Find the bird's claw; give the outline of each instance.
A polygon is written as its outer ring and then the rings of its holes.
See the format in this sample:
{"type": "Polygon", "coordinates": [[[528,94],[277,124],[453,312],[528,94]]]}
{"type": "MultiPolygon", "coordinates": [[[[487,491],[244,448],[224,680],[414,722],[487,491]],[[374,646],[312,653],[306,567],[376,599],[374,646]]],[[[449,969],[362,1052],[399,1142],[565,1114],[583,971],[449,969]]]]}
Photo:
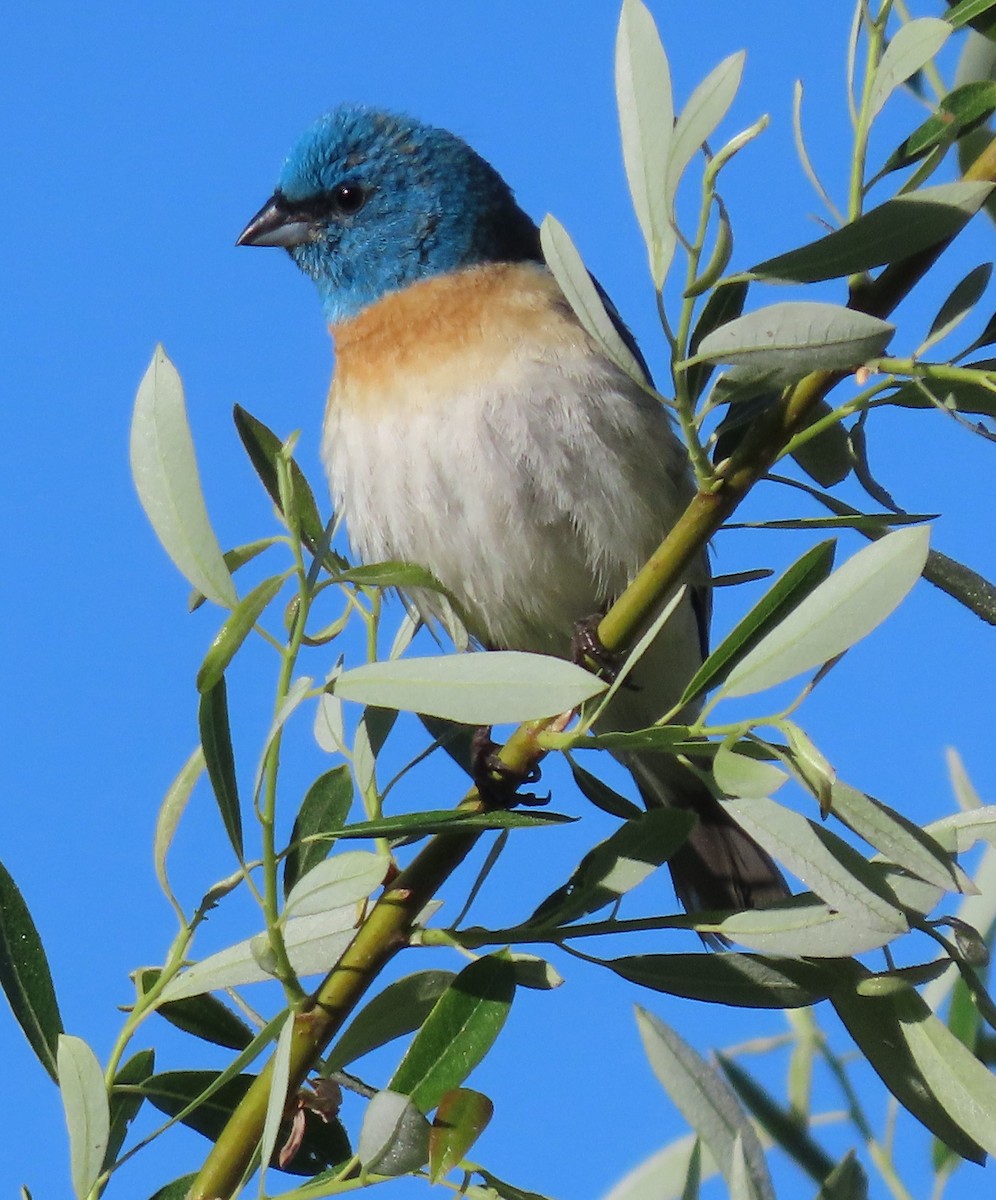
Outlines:
{"type": "Polygon", "coordinates": [[[598,634],[598,628],[603,615],[597,613],[577,622],[572,638],[572,660],[578,665],[590,670],[594,667],[599,677],[611,684],[617,676],[621,661],[619,656],[605,647],[598,634]]]}
{"type": "Polygon", "coordinates": [[[489,807],[495,809],[509,809],[519,804],[530,806],[541,806],[547,804],[551,797],[549,793],[545,797],[530,793],[520,793],[518,789],[523,785],[537,782],[541,775],[539,766],[535,764],[523,773],[505,763],[498,755],[498,744],[492,740],[490,726],[477,728],[473,736],[472,775],[478,791],[489,807]]]}

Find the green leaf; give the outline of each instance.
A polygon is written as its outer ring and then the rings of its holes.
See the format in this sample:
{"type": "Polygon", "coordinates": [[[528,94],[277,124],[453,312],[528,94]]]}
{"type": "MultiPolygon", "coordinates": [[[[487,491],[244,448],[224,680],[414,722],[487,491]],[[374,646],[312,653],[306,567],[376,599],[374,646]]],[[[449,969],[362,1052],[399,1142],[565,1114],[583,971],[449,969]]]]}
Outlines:
{"type": "Polygon", "coordinates": [[[683,706],[715,684],[723,681],[736,664],[811,593],[815,587],[826,579],[832,569],[835,552],[835,541],[826,540],[806,551],[778,580],[707,658],[685,688],[679,703],[683,706]]]}
{"type": "Polygon", "coordinates": [[[393,588],[408,590],[418,588],[441,592],[446,590],[428,570],[417,565],[398,561],[386,561],[345,568],[335,574],[336,582],[351,583],[364,587],[393,588]]]}
{"type": "Polygon", "coordinates": [[[975,81],[954,89],[941,99],[935,112],[899,145],[883,166],[882,174],[908,166],[924,157],[935,147],[952,141],[991,115],[996,108],[996,85],[988,81],[975,81]]]}
{"type": "MultiPolygon", "coordinates": [[[[913,989],[901,985],[878,994],[866,995],[857,990],[860,985],[843,987],[831,997],[834,1008],[866,1059],[896,1098],[930,1131],[964,1158],[981,1164],[996,1127],[996,1111],[990,1112],[988,1132],[981,1144],[974,1128],[970,1131],[963,1126],[961,1108],[966,1088],[964,1083],[941,1091],[958,1090],[957,1113],[950,1110],[947,1097],[936,1094],[922,1067],[924,1032],[915,1030],[932,1022],[944,1029],[913,989]]],[[[966,1048],[945,1030],[948,1037],[972,1062],[971,1073],[975,1080],[977,1070],[987,1076],[990,1087],[996,1087],[988,1073],[966,1048]]],[[[943,1068],[946,1074],[956,1065],[950,1060],[943,1068]]]]}
{"type": "Polygon", "coordinates": [[[728,111],[740,85],[746,53],[741,51],[724,59],[696,86],[676,121],[668,155],[667,174],[667,191],[672,207],[680,181],[690,162],[712,135],[728,111]]]}
{"type": "MultiPolygon", "coordinates": [[[[274,970],[266,934],[258,934],[219,951],[188,967],[168,983],[161,994],[162,1001],[174,1001],[216,990],[273,980],[274,970]]],[[[291,963],[298,976],[324,973],[334,966],[353,938],[357,914],[355,905],[343,909],[290,920],[284,929],[284,940],[291,963]]]]}
{"type": "MultiPolygon", "coordinates": [[[[236,428],[254,468],[276,508],[281,511],[281,502],[277,461],[282,449],[282,442],[270,429],[240,406],[235,404],[233,413],[236,428]]],[[[284,515],[289,525],[298,527],[303,542],[313,553],[324,540],[325,528],[309,485],[296,463],[292,459],[290,467],[294,513],[284,515]]]]}
{"type": "Polygon", "coordinates": [[[447,1091],[459,1086],[490,1049],[506,1019],[515,991],[515,968],[507,958],[489,955],[473,962],[461,972],[440,998],[424,1022],[390,1082],[391,1089],[409,1096],[420,1111],[427,1112],[436,1106],[447,1091]]]}
{"type": "Polygon", "coordinates": [[[133,411],[130,439],[131,469],[141,504],[164,549],[185,578],[206,597],[223,607],[234,607],[238,600],[234,585],[206,511],[184,401],[182,385],[176,369],[159,344],[139,386],[133,411]]]}
{"type": "Polygon", "coordinates": [[[840,306],[820,302],[800,301],[780,303],[756,310],[722,325],[704,338],[698,348],[697,357],[708,361],[744,367],[763,374],[776,373],[778,383],[786,383],[817,370],[843,371],[855,368],[882,353],[896,328],[877,318],[840,306]]]}
{"type": "Polygon", "coordinates": [[[868,123],[873,121],[891,95],[900,85],[927,65],[941,49],[952,32],[951,24],[939,18],[925,17],[907,22],[900,27],[887,46],[876,68],[865,110],[868,123]]]}
{"type": "Polygon", "coordinates": [[[808,1006],[826,998],[839,980],[839,971],[815,962],[723,951],[712,954],[690,953],[633,955],[607,960],[603,964],[627,980],[656,991],[706,1002],[747,1008],[780,1009],[808,1006]]]}
{"type": "Polygon", "coordinates": [[[237,604],[225,621],[212,643],[197,673],[196,683],[199,693],[207,692],[219,682],[232,659],[254,627],[265,609],[276,596],[292,572],[285,573],[265,579],[237,604]]]}
{"type": "Polygon", "coordinates": [[[456,978],[455,973],[445,970],[426,970],[407,976],[390,984],[363,1008],[339,1037],[326,1058],[326,1071],[339,1071],[367,1053],[420,1027],[439,999],[456,978]]]}
{"type": "Polygon", "coordinates": [[[346,850],[320,861],[297,882],[286,897],[285,914],[290,917],[301,917],[332,911],[366,899],[382,883],[389,868],[388,855],[362,850],[346,850]]]}
{"type": "Polygon", "coordinates": [[[805,283],[843,277],[907,258],[953,237],[983,205],[994,187],[990,182],[959,182],[918,189],[912,193],[895,197],[825,237],[754,266],[749,274],[765,280],[805,283]]]}
{"type": "Polygon", "coordinates": [[[868,1200],[868,1179],[862,1166],[855,1156],[855,1152],[851,1149],[825,1179],[815,1200],[868,1200]]]}
{"type": "Polygon", "coordinates": [[[516,723],[566,712],[605,690],[606,685],[578,665],[549,656],[512,651],[492,651],[485,653],[374,662],[343,672],[332,683],[335,696],[364,704],[428,714],[474,725],[516,723]]]}
{"type": "Polygon", "coordinates": [[[857,553],[816,588],[736,665],[722,686],[722,695],[742,696],[766,689],[831,660],[865,637],[895,609],[921,575],[928,553],[929,528],[921,525],[892,532],[857,553]]]}
{"type": "MultiPolygon", "coordinates": [[[[307,1112],[304,1137],[298,1152],[281,1169],[291,1174],[312,1176],[323,1169],[345,1162],[350,1156],[350,1148],[344,1129],[338,1120],[323,1121],[315,1112],[307,1112]]],[[[217,1072],[206,1070],[164,1072],[154,1076],[143,1085],[143,1092],[154,1106],[171,1117],[176,1117],[207,1091],[219,1077],[217,1072]]],[[[217,1140],[254,1080],[252,1075],[242,1073],[221,1084],[212,1095],[179,1120],[213,1142],[217,1140]]]]}
{"type": "Polygon", "coordinates": [[[59,1085],[68,1128],[73,1189],[78,1200],[86,1200],[103,1167],[109,1141],[110,1117],[108,1097],[100,1064],[90,1047],[82,1039],[61,1033],[58,1038],[57,1063],[59,1085]]]}
{"type": "MultiPolygon", "coordinates": [[[[712,290],[693,329],[689,342],[689,358],[695,357],[703,339],[715,329],[733,320],[741,315],[748,291],[748,283],[741,281],[722,283],[712,290]]],[[[687,386],[691,400],[696,401],[703,391],[714,368],[712,364],[701,362],[686,368],[687,386]]]]}
{"type": "Polygon", "coordinates": [[[616,92],[625,169],[633,204],[647,247],[652,277],[658,291],[662,286],[675,250],[676,238],[671,222],[671,205],[668,193],[668,167],[671,151],[674,115],[669,65],[653,17],[642,0],[624,0],[617,34],[615,64],[616,92]]]}
{"type": "MultiPolygon", "coordinates": [[[[253,1041],[254,1031],[222,1001],[213,996],[205,994],[171,1002],[159,1003],[156,1008],[157,1014],[175,1027],[207,1042],[236,1050],[243,1050],[253,1041]]],[[[159,968],[144,968],[136,973],[136,981],[140,992],[144,994],[150,990],[162,973],[159,968]]]]}
{"type": "Polygon", "coordinates": [[[873,924],[855,918],[854,911],[841,912],[820,901],[809,892],[763,909],[755,909],[739,912],[715,922],[696,921],[695,928],[701,932],[715,934],[766,955],[782,956],[805,956],[821,959],[840,959],[883,947],[896,937],[895,930],[883,929],[879,921],[873,924]]]}
{"type": "Polygon", "coordinates": [[[582,794],[597,807],[608,814],[624,820],[639,819],[644,811],[631,801],[624,798],[599,779],[571,760],[569,764],[574,780],[582,794]]]}
{"type": "Polygon", "coordinates": [[[144,1098],[141,1094],[114,1090],[143,1083],[154,1071],[155,1055],[153,1049],[138,1051],[126,1061],[116,1073],[109,1101],[109,1128],[108,1141],[102,1170],[110,1169],[123,1145],[130,1125],[138,1113],[144,1098]]]}
{"type": "Polygon", "coordinates": [[[990,16],[987,21],[979,22],[978,18],[990,12],[996,5],[996,0],[960,0],[956,4],[955,0],[946,0],[950,7],[945,19],[955,30],[969,23],[983,32],[992,27],[996,19],[996,15],[990,16]]]}
{"type": "MultiPolygon", "coordinates": [[[[853,463],[852,451],[847,431],[838,420],[824,428],[819,434],[800,444],[792,452],[792,457],[807,475],[823,487],[829,487],[840,482],[850,473],[853,463]]],[[[811,417],[806,427],[830,415],[832,410],[825,401],[820,401],[811,408],[811,417]]]]}
{"type": "Polygon", "coordinates": [[[226,682],[223,675],[210,689],[201,694],[198,711],[199,730],[206,768],[226,831],[240,861],[244,858],[243,832],[228,711],[226,682]]]}
{"type": "Polygon", "coordinates": [[[162,890],[174,907],[179,910],[179,905],[172,892],[166,870],[166,858],[179,822],[196,784],[205,768],[204,749],[199,745],[187,760],[170,786],[157,815],[154,842],[154,864],[156,876],[162,890]]]}
{"type": "Polygon", "coordinates": [[[269,1092],[260,1144],[260,1157],[265,1164],[272,1160],[277,1149],[277,1141],[288,1096],[290,1073],[290,1060],[294,1034],[294,1020],[289,1012],[279,1033],[272,1060],[269,1092]]]}
{"type": "Polygon", "coordinates": [[[197,1178],[199,1172],[194,1172],[176,1179],[158,1190],[151,1196],[149,1200],[187,1200],[192,1185],[197,1178]]]}
{"type": "Polygon", "coordinates": [[[963,277],[946,298],[933,321],[927,337],[915,353],[921,357],[929,348],[939,342],[961,323],[981,298],[989,282],[993,268],[993,263],[983,263],[976,266],[963,277]]]}
{"type": "Polygon", "coordinates": [[[367,1172],[389,1176],[401,1176],[418,1170],[429,1158],[430,1127],[425,1117],[408,1096],[392,1090],[382,1090],[373,1095],[365,1113],[356,1153],[367,1172]]]}
{"type": "Polygon", "coordinates": [[[771,1094],[733,1059],[720,1052],[716,1056],[720,1067],[742,1103],[768,1137],[816,1181],[820,1182],[834,1170],[834,1161],[813,1138],[797,1115],[779,1105],[771,1094]]]}
{"type": "MultiPolygon", "coordinates": [[[[231,574],[257,557],[267,549],[286,539],[276,536],[272,536],[251,542],[224,552],[223,556],[226,566],[231,574]]],[[[188,610],[193,613],[204,604],[207,598],[195,588],[188,598],[188,610]]]]}
{"type": "Polygon", "coordinates": [[[515,810],[497,810],[490,812],[474,812],[456,809],[426,811],[355,823],[342,827],[337,836],[338,840],[381,837],[415,839],[439,832],[452,832],[458,829],[499,830],[518,828],[541,828],[575,821],[577,818],[554,812],[527,812],[515,810]]]}
{"type": "Polygon", "coordinates": [[[490,1172],[475,1164],[474,1173],[479,1174],[487,1186],[495,1191],[502,1200],[548,1200],[548,1198],[538,1193],[527,1191],[498,1178],[490,1172]]]}
{"type": "Polygon", "coordinates": [[[452,1169],[458,1166],[490,1121],[495,1107],[488,1097],[472,1089],[456,1088],[444,1094],[432,1124],[429,1147],[430,1181],[436,1183],[452,1169]]]}
{"type": "Polygon", "coordinates": [[[284,865],[283,887],[285,896],[302,876],[325,858],[329,847],[348,816],[353,799],[353,784],[348,766],[341,765],[320,775],[308,789],[294,823],[284,865]]]}
{"type": "Polygon", "coordinates": [[[724,1177],[729,1182],[734,1159],[734,1143],[741,1138],[750,1180],[756,1196],[763,1200],[775,1200],[761,1145],[754,1130],[730,1089],[716,1069],[711,1066],[668,1025],[637,1006],[636,1017],[644,1048],[655,1075],[718,1164],[724,1177]]]}
{"type": "Polygon", "coordinates": [[[855,850],[822,826],[770,800],[764,799],[739,800],[734,799],[721,802],[729,815],[767,850],[787,866],[833,909],[850,914],[860,923],[898,935],[909,928],[904,914],[888,899],[879,874],[855,850]]]}
{"type": "Polygon", "coordinates": [[[909,871],[924,880],[949,891],[963,891],[965,880],[950,856],[929,834],[887,805],[836,779],[831,786],[831,811],[849,828],[878,850],[891,862],[909,871]]]}
{"type": "Polygon", "coordinates": [[[567,882],[546,898],[529,918],[528,924],[544,926],[563,925],[616,901],[648,877],[684,843],[695,822],[694,814],[673,807],[652,809],[625,823],[609,837],[586,854],[567,882]]]}
{"type": "Polygon", "coordinates": [[[768,797],[790,778],[787,773],[773,764],[739,752],[730,743],[724,742],[718,749],[713,761],[713,773],[717,785],[726,795],[743,798],[768,797]]]}
{"type": "Polygon", "coordinates": [[[622,337],[578,251],[566,230],[552,215],[548,214],[540,226],[540,237],[544,257],[575,314],[588,332],[602,348],[608,357],[641,386],[647,384],[646,373],[622,337]]]}
{"type": "Polygon", "coordinates": [[[4,865],[0,862],[0,982],[14,1015],[39,1061],[54,1081],[58,1081],[56,1060],[59,1038],[64,1031],[50,970],[41,940],[28,908],[18,888],[4,865]]]}

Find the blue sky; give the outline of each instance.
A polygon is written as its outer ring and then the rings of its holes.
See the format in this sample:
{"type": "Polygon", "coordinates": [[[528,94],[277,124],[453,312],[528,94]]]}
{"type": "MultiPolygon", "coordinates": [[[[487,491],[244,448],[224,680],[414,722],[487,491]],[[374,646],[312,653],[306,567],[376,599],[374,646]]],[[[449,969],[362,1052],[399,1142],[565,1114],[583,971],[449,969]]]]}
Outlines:
{"type": "MultiPolygon", "coordinates": [[[[303,1],[293,6],[22,6],[0,46],[1,146],[8,182],[0,238],[4,298],[0,342],[4,371],[6,566],[3,590],[6,795],[0,810],[0,855],[26,895],[50,955],[66,1027],[107,1054],[134,967],[161,961],[173,924],[151,873],[151,839],[159,798],[196,740],[194,673],[220,619],[216,610],[185,614],[187,588],[154,539],[130,483],[126,440],[134,391],[158,340],[182,373],[208,506],[225,547],[272,532],[271,512],[235,437],[230,408],[236,401],[283,435],[301,430],[300,460],[318,487],[317,436],[332,359],[316,296],[282,254],[234,248],[235,236],[267,196],[289,145],[313,117],[343,99],[406,110],[462,134],[503,173],[529,213],[559,216],[658,368],[662,359],[652,293],[620,162],[612,80],[615,3],[534,2],[324,5],[303,1]]],[[[613,982],[579,963],[558,962],[569,981],[555,994],[522,996],[495,1058],[471,1081],[497,1099],[497,1115],[478,1156],[498,1174],[552,1195],[590,1198],[683,1127],[641,1057],[630,1005],[643,1002],[704,1048],[781,1030],[780,1019],[724,1010],[720,1016],[613,982]]],[[[849,656],[803,709],[801,720],[844,777],[922,821],[951,809],[942,747],[959,745],[982,796],[994,796],[996,776],[988,750],[996,691],[983,627],[924,584],[887,626],[849,656]]],[[[770,112],[770,131],[729,169],[724,190],[738,236],[734,267],[746,266],[816,236],[819,206],[792,153],[791,81],[802,74],[813,157],[835,195],[842,199],[848,154],[842,67],[850,5],[726,2],[681,6],[652,2],[671,60],[679,103],[723,56],[747,48],[745,84],[723,128],[729,135],[770,112]]],[[[881,420],[871,448],[877,472],[909,510],[942,512],[934,545],[994,576],[990,448],[935,416],[881,420]]],[[[2,1009],[0,1035],[7,1084],[0,1095],[0,1188],[29,1184],[35,1197],[68,1195],[68,1162],[57,1095],[2,1009]]],[[[178,888],[191,900],[231,866],[206,792],[188,814],[171,861],[178,888]]],[[[256,651],[236,668],[230,689],[245,770],[267,724],[272,660],[256,651]]],[[[715,548],[719,571],[788,563],[812,538],[761,531],[723,534],[715,548]]],[[[198,1162],[204,1142],[182,1133],[167,1151],[155,1150],[109,1194],[139,1197],[198,1162]]],[[[992,227],[981,222],[960,259],[941,269],[932,299],[907,307],[909,350],[952,284],[992,248],[992,227]]],[[[524,850],[518,887],[542,866],[568,871],[599,821],[589,813],[581,839],[524,850]]],[[[210,922],[205,951],[245,935],[245,910],[210,922]]],[[[303,728],[292,737],[304,781],[324,765],[303,728]]],[[[455,801],[460,780],[423,778],[432,808],[455,801]]],[[[184,1047],[164,1036],[163,1067],[217,1063],[208,1050],[197,1064],[180,1060],[184,1047]]],[[[893,131],[909,129],[914,102],[898,97],[887,114],[893,131]]],[[[771,516],[784,496],[757,496],[749,516],[771,516]]],[[[559,808],[581,814],[585,806],[567,788],[556,795],[559,808]]],[[[721,597],[720,629],[746,600],[721,597]]],[[[370,1070],[390,1073],[390,1053],[370,1070]]]]}

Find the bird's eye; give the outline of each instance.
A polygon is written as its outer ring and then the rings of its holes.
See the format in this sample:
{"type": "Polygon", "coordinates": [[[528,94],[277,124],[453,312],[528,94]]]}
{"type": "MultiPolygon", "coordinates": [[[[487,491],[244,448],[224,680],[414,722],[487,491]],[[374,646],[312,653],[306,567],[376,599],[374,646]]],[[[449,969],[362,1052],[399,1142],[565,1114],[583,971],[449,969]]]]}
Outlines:
{"type": "Polygon", "coordinates": [[[361,185],[354,183],[341,183],[332,190],[331,197],[335,209],[340,213],[346,215],[353,215],[362,208],[367,198],[367,192],[361,185]]]}

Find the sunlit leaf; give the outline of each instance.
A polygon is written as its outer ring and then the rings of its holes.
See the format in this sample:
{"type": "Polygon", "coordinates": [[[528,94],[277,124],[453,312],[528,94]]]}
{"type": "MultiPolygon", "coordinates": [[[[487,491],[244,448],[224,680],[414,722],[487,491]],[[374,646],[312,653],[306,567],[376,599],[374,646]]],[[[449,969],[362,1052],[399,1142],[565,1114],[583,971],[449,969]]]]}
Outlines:
{"type": "Polygon", "coordinates": [[[103,1167],[109,1138],[110,1126],[109,1102],[102,1069],[92,1050],[82,1039],[61,1033],[58,1038],[57,1063],[59,1085],[69,1134],[71,1171],[73,1189],[78,1200],[86,1200],[103,1167]]]}
{"type": "Polygon", "coordinates": [[[274,1154],[286,1103],[289,1085],[290,1061],[294,1029],[293,1020],[289,1014],[280,1031],[272,1060],[271,1081],[260,1145],[260,1152],[263,1162],[270,1162],[274,1154]]]}
{"type": "Polygon", "coordinates": [[[319,862],[298,881],[287,895],[286,914],[292,917],[302,917],[342,908],[367,898],[382,883],[389,865],[388,856],[362,850],[347,850],[319,862]]]}
{"type": "Polygon", "coordinates": [[[290,839],[290,847],[284,859],[284,890],[285,896],[302,876],[325,858],[331,842],[346,820],[353,800],[353,784],[348,766],[341,765],[321,775],[310,786],[295,820],[290,839]]]}
{"type": "Polygon", "coordinates": [[[287,572],[264,580],[239,602],[231,612],[213,641],[197,673],[196,682],[198,690],[203,693],[210,690],[221,678],[234,656],[256,624],[265,609],[278,593],[291,573],[287,572]]]}
{"type": "Polygon", "coordinates": [[[993,270],[993,263],[984,263],[976,266],[960,280],[945,299],[931,325],[927,337],[917,350],[918,356],[922,355],[932,346],[944,338],[964,320],[981,298],[987,286],[993,270]]]}
{"type": "Polygon", "coordinates": [[[332,1071],[340,1070],[370,1051],[394,1039],[419,1028],[436,1003],[456,977],[454,973],[446,970],[427,970],[410,975],[392,983],[365,1005],[337,1040],[327,1056],[327,1070],[332,1071]]]}
{"type": "Polygon", "coordinates": [[[430,1126],[425,1117],[408,1096],[389,1089],[375,1093],[365,1112],[357,1149],[358,1157],[367,1171],[380,1175],[399,1176],[416,1170],[428,1161],[430,1126]]]}
{"type": "Polygon", "coordinates": [[[132,417],[130,448],[132,473],[142,506],[165,550],[185,578],[201,593],[224,608],[237,604],[237,593],[205,507],[179,374],[161,346],[157,346],[137,393],[132,417]]]}
{"type": "Polygon", "coordinates": [[[902,529],[889,534],[858,552],[807,596],[777,627],[770,632],[736,665],[721,688],[724,695],[740,696],[763,690],[829,661],[866,636],[899,605],[921,574],[927,557],[930,528],[922,526],[902,529]]]}
{"type": "Polygon", "coordinates": [[[157,815],[153,851],[154,865],[157,879],[164,894],[178,908],[178,903],[172,893],[166,870],[166,858],[180,820],[196,784],[205,768],[204,749],[199,745],[184,764],[168,790],[157,815]]]}
{"type": "Polygon", "coordinates": [[[432,1124],[430,1135],[430,1180],[436,1182],[460,1163],[490,1121],[494,1106],[488,1097],[472,1089],[458,1088],[446,1093],[442,1099],[432,1124]]]}
{"type": "Polygon", "coordinates": [[[482,654],[464,654],[371,663],[343,672],[332,684],[337,697],[370,705],[424,713],[474,725],[484,725],[519,722],[558,714],[569,710],[605,690],[605,684],[579,666],[554,657],[510,651],[495,651],[482,654]]]}
{"type": "Polygon", "coordinates": [[[789,777],[787,773],[773,764],[738,752],[732,745],[724,742],[717,751],[713,761],[714,778],[719,788],[728,796],[747,798],[771,796],[789,777]]]}
{"type": "Polygon", "coordinates": [[[866,106],[867,121],[873,121],[896,88],[925,66],[940,50],[952,32],[951,24],[939,18],[923,17],[903,24],[888,44],[876,68],[866,106]]]}
{"type": "Polygon", "coordinates": [[[716,329],[703,339],[696,355],[709,361],[747,367],[762,373],[776,372],[779,382],[789,382],[817,370],[849,370],[882,353],[894,333],[894,326],[874,317],[840,306],[810,300],[775,304],[741,316],[716,329]]]}
{"type": "Polygon", "coordinates": [[[514,966],[507,958],[489,954],[465,967],[441,996],[424,1022],[391,1080],[389,1088],[409,1096],[420,1111],[427,1112],[436,1106],[445,1093],[459,1086],[490,1048],[505,1022],[515,991],[514,966]]]}
{"type": "MultiPolygon", "coordinates": [[[[177,1028],[210,1043],[236,1050],[243,1050],[253,1041],[254,1031],[231,1009],[219,999],[209,994],[202,994],[170,1002],[159,1002],[156,1007],[157,1014],[177,1028]]],[[[137,973],[137,986],[144,995],[158,979],[161,973],[158,968],[144,968],[137,973]]]]}
{"type": "Polygon", "coordinates": [[[729,109],[740,85],[746,54],[741,51],[724,59],[696,86],[676,121],[669,152],[667,171],[667,187],[672,203],[682,176],[691,161],[711,136],[729,109]]]}

